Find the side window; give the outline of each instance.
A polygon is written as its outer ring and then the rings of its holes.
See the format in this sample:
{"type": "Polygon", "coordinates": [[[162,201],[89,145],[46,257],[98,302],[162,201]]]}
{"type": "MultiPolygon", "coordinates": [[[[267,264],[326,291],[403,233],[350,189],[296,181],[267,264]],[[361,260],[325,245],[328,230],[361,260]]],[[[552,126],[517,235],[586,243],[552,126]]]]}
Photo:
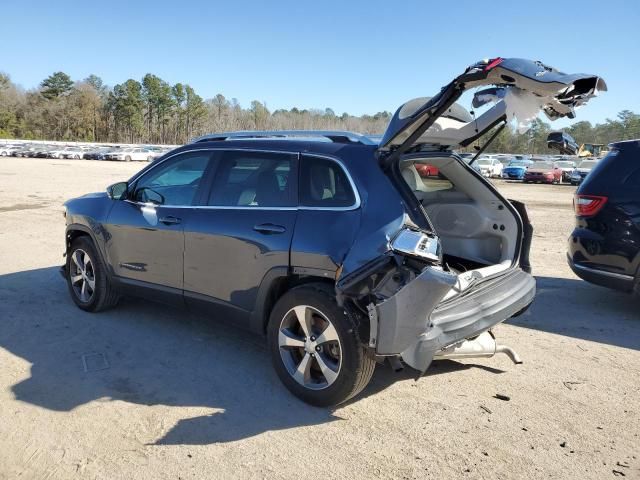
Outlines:
{"type": "Polygon", "coordinates": [[[223,151],[220,155],[208,202],[209,206],[258,207],[287,207],[296,205],[294,175],[292,175],[297,154],[247,151],[223,151]]]}
{"type": "Polygon", "coordinates": [[[401,164],[401,173],[404,180],[419,199],[425,194],[436,191],[451,190],[454,188],[452,183],[440,172],[438,168],[423,161],[415,160],[417,161],[406,161],[401,164]]]}
{"type": "Polygon", "coordinates": [[[306,156],[300,162],[300,180],[299,193],[301,206],[314,207],[350,207],[354,205],[356,200],[355,194],[344,170],[338,163],[328,159],[306,156]]]}
{"type": "Polygon", "coordinates": [[[179,155],[163,163],[142,176],[136,184],[133,196],[134,201],[164,205],[183,206],[192,205],[202,178],[209,162],[211,155],[211,151],[202,151],[200,152],[191,152],[179,155]]]}

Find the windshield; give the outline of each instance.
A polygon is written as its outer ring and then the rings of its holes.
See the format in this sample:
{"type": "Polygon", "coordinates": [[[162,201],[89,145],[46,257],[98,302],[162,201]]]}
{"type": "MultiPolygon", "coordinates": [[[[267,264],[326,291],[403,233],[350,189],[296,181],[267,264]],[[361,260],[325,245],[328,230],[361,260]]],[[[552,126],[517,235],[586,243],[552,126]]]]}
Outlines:
{"type": "Polygon", "coordinates": [[[571,168],[575,167],[575,164],[573,162],[567,161],[559,161],[555,163],[556,166],[560,168],[571,168]]]}
{"type": "Polygon", "coordinates": [[[477,163],[480,165],[487,165],[487,166],[492,164],[492,161],[488,159],[479,159],[477,163]]]}
{"type": "Polygon", "coordinates": [[[579,168],[588,169],[592,169],[597,163],[596,161],[590,160],[586,160],[582,162],[581,162],[579,166],[579,168]]]}
{"type": "Polygon", "coordinates": [[[523,161],[513,161],[508,164],[508,167],[527,167],[528,165],[528,163],[523,161]]]}
{"type": "Polygon", "coordinates": [[[552,163],[546,162],[537,162],[536,164],[531,167],[540,170],[551,170],[555,167],[554,166],[552,163]]]}

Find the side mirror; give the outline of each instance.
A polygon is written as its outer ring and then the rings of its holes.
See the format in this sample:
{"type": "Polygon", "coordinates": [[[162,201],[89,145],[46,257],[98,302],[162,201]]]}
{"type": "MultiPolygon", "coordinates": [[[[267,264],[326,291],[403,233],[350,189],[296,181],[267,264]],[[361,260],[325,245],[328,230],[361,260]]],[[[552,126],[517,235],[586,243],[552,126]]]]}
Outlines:
{"type": "Polygon", "coordinates": [[[127,197],[128,189],[128,182],[119,182],[109,186],[106,190],[108,195],[110,199],[115,200],[123,200],[127,197]]]}

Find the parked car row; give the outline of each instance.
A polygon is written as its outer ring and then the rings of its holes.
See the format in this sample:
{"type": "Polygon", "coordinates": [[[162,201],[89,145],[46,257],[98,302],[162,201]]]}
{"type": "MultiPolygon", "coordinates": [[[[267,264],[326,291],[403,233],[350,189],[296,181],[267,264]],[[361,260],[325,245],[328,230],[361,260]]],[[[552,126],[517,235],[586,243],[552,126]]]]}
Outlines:
{"type": "Polygon", "coordinates": [[[76,159],[106,160],[127,161],[152,161],[173,148],[171,147],[149,146],[132,147],[107,145],[99,146],[84,146],[70,145],[64,146],[58,145],[36,144],[14,144],[0,145],[0,156],[7,156],[31,158],[76,159]]]}

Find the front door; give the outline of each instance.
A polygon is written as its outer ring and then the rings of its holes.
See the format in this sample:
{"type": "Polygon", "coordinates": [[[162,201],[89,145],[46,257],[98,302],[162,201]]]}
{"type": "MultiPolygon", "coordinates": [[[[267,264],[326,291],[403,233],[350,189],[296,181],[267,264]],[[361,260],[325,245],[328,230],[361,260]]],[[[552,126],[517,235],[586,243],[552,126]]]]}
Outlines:
{"type": "Polygon", "coordinates": [[[186,302],[197,307],[208,306],[227,307],[222,319],[237,321],[253,311],[260,283],[271,269],[287,269],[289,265],[289,253],[297,211],[297,193],[296,189],[297,153],[256,151],[252,150],[217,150],[216,167],[204,205],[194,210],[185,223],[184,289],[186,302]]]}
{"type": "Polygon", "coordinates": [[[128,200],[116,202],[105,225],[108,240],[106,244],[108,258],[118,279],[133,286],[156,288],[163,287],[181,295],[183,280],[184,225],[199,197],[204,176],[208,169],[211,152],[202,150],[177,154],[147,171],[131,185],[128,200]]]}

